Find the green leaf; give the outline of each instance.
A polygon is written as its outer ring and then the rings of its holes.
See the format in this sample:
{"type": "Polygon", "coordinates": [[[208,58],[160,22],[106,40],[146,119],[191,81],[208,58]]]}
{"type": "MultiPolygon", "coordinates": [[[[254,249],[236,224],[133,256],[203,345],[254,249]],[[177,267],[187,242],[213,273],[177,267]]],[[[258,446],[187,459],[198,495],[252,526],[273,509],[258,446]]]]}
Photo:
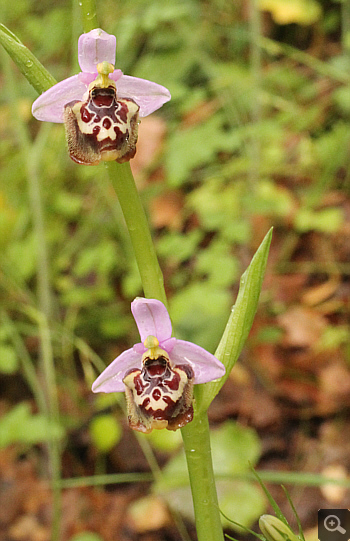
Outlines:
{"type": "MultiPolygon", "coordinates": [[[[211,445],[214,473],[218,476],[233,476],[245,472],[249,472],[252,465],[256,465],[261,453],[261,447],[259,439],[254,429],[243,427],[232,421],[226,421],[217,429],[211,431],[211,445]]],[[[156,491],[165,491],[182,486],[186,485],[189,481],[184,450],[182,448],[181,452],[174,456],[167,464],[163,470],[163,476],[156,484],[156,491]]]]}
{"type": "Polygon", "coordinates": [[[62,427],[49,421],[47,417],[41,414],[33,415],[31,413],[29,404],[22,402],[11,409],[8,413],[1,417],[0,422],[0,449],[13,443],[18,442],[29,444],[35,444],[41,442],[47,441],[52,438],[59,439],[63,437],[64,432],[62,427]]]}
{"type": "Polygon", "coordinates": [[[199,251],[196,257],[196,261],[195,268],[197,273],[208,280],[212,286],[221,287],[225,287],[230,286],[235,283],[239,275],[238,262],[236,258],[229,251],[227,243],[220,240],[215,240],[207,247],[199,251]]]}
{"type": "Polygon", "coordinates": [[[163,236],[157,243],[157,250],[160,257],[169,259],[170,263],[180,263],[191,258],[196,250],[199,243],[203,239],[203,234],[199,229],[195,229],[184,234],[172,231],[163,236]]]}
{"type": "Polygon", "coordinates": [[[10,345],[2,344],[0,346],[0,372],[7,374],[12,374],[16,372],[18,368],[19,364],[18,362],[18,358],[14,349],[10,345]]]}
{"type": "Polygon", "coordinates": [[[248,268],[241,278],[239,291],[236,303],[233,308],[223,335],[215,354],[218,359],[222,361],[226,368],[226,373],[224,377],[219,380],[205,384],[196,386],[195,389],[198,410],[206,410],[229,376],[230,372],[237,360],[239,356],[250,331],[257,308],[259,298],[264,275],[266,267],[268,254],[272,236],[272,229],[270,229],[253,258],[248,268]]]}
{"type": "Polygon", "coordinates": [[[214,470],[216,475],[230,475],[249,470],[249,465],[255,465],[261,454],[261,448],[260,441],[257,434],[254,429],[241,426],[237,423],[231,421],[227,421],[217,430],[212,430],[211,446],[214,464],[214,470]]]}
{"type": "MultiPolygon", "coordinates": [[[[216,483],[218,492],[219,506],[227,515],[232,516],[242,525],[249,526],[254,522],[265,509],[265,499],[260,489],[250,481],[229,479],[230,476],[250,471],[250,463],[256,464],[261,454],[261,447],[259,439],[254,429],[243,427],[233,421],[227,421],[218,429],[211,431],[211,442],[214,472],[217,477],[216,483]]],[[[163,470],[163,476],[155,485],[154,489],[156,493],[161,493],[167,501],[171,502],[171,506],[193,521],[193,510],[186,464],[185,452],[181,449],[181,452],[174,456],[167,464],[163,470]]],[[[228,521],[223,520],[224,525],[228,525],[228,521]]]]}
{"type": "Polygon", "coordinates": [[[151,444],[156,450],[161,451],[166,453],[170,453],[178,449],[182,444],[182,438],[180,429],[176,431],[160,430],[154,430],[149,434],[145,434],[144,438],[145,437],[151,444]]]}
{"type": "MultiPolygon", "coordinates": [[[[259,516],[265,511],[266,507],[265,499],[259,487],[252,484],[236,481],[233,486],[232,482],[220,480],[218,483],[218,496],[220,504],[220,510],[226,515],[234,517],[235,521],[244,527],[248,527],[252,526],[259,516]]],[[[222,518],[223,527],[230,527],[237,531],[242,532],[242,529],[223,517],[222,518]]]]}
{"type": "Polygon", "coordinates": [[[70,538],[70,541],[103,541],[103,540],[98,534],[91,532],[81,532],[77,534],[70,538]]]}
{"type": "Polygon", "coordinates": [[[342,209],[334,207],[330,207],[317,211],[313,211],[312,209],[304,208],[300,208],[300,209],[295,216],[294,224],[297,231],[301,232],[305,232],[313,230],[325,233],[336,233],[342,225],[344,221],[344,217],[342,209]]]}
{"type": "Polygon", "coordinates": [[[8,53],[19,69],[39,94],[47,90],[57,82],[27,47],[25,47],[18,37],[2,24],[0,26],[0,42],[8,53]]]}
{"type": "Polygon", "coordinates": [[[168,172],[169,184],[173,186],[178,186],[185,182],[194,168],[201,166],[213,160],[218,152],[223,151],[227,151],[231,152],[239,147],[240,139],[235,132],[226,132],[223,128],[223,120],[221,115],[218,113],[205,122],[185,130],[177,130],[172,136],[169,141],[169,148],[166,160],[166,164],[168,172]]]}
{"type": "Polygon", "coordinates": [[[107,453],[121,440],[122,430],[120,425],[113,415],[109,414],[102,414],[104,415],[99,415],[92,420],[89,428],[90,436],[96,448],[102,453],[107,453]]]}
{"type": "Polygon", "coordinates": [[[228,290],[224,288],[213,286],[207,282],[202,281],[191,284],[177,292],[171,300],[170,305],[170,311],[175,331],[174,332],[177,337],[195,343],[208,350],[214,352],[217,343],[225,327],[226,319],[226,314],[230,307],[230,295],[228,290]]]}
{"type": "Polygon", "coordinates": [[[238,182],[233,184],[225,185],[220,178],[213,177],[208,179],[198,188],[188,195],[187,200],[187,205],[190,210],[196,212],[200,219],[202,227],[209,231],[219,231],[224,238],[232,242],[244,243],[248,241],[249,235],[249,225],[246,220],[242,220],[242,202],[246,188],[244,184],[238,182]]]}

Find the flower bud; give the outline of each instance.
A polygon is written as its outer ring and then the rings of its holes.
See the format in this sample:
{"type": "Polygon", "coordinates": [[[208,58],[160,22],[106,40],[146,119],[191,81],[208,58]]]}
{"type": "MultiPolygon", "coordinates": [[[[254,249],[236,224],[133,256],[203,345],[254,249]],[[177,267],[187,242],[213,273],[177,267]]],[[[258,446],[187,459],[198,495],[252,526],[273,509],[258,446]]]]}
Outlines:
{"type": "Polygon", "coordinates": [[[276,517],[271,515],[262,515],[259,520],[259,526],[261,531],[268,541],[300,541],[299,539],[286,524],[276,517]]]}

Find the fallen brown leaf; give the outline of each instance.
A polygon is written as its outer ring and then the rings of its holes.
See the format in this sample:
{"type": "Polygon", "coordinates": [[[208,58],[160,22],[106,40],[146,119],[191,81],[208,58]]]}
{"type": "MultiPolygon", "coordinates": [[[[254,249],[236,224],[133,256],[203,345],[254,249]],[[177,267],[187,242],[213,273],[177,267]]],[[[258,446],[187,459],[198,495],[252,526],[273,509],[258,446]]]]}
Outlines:
{"type": "Polygon", "coordinates": [[[277,317],[278,324],[285,330],[285,335],[283,341],[284,345],[291,347],[310,347],[320,339],[322,332],[327,327],[327,322],[325,318],[315,310],[306,307],[298,306],[293,306],[284,313],[277,317]]]}

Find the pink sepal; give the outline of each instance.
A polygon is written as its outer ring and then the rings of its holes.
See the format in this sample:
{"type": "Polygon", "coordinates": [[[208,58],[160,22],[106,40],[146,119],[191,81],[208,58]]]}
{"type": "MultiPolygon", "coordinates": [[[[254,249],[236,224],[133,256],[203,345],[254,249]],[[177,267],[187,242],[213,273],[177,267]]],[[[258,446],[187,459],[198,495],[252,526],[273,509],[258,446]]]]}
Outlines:
{"type": "Polygon", "coordinates": [[[171,353],[177,341],[177,339],[173,337],[162,341],[160,344],[161,349],[163,349],[169,354],[171,353]]]}
{"type": "Polygon", "coordinates": [[[159,108],[165,103],[171,99],[171,95],[168,89],[163,86],[153,82],[143,79],[126,75],[124,75],[116,82],[117,92],[117,96],[120,98],[131,98],[140,106],[139,117],[144,117],[152,113],[159,108]]]}
{"type": "Polygon", "coordinates": [[[145,345],[144,347],[143,343],[138,343],[133,346],[133,350],[142,356],[145,352],[146,350],[145,345]]]}
{"type": "Polygon", "coordinates": [[[58,83],[42,94],[34,101],[32,108],[32,113],[35,118],[39,120],[57,123],[63,123],[63,116],[64,106],[71,101],[76,100],[81,101],[87,89],[87,85],[80,80],[80,74],[68,78],[58,83]]]}
{"type": "Polygon", "coordinates": [[[176,340],[176,343],[171,353],[171,360],[173,364],[182,364],[186,363],[191,365],[194,371],[195,377],[194,381],[196,384],[205,383],[222,377],[225,373],[225,367],[216,357],[199,346],[187,341],[180,340],[176,340]]]}
{"type": "Polygon", "coordinates": [[[127,371],[133,368],[141,368],[141,355],[132,348],[127,350],[117,357],[100,375],[95,381],[92,386],[92,392],[103,392],[107,393],[112,392],[123,392],[125,389],[123,379],[127,371]]]}
{"type": "Polygon", "coordinates": [[[170,318],[166,308],[163,303],[157,300],[138,297],[131,304],[131,310],[137,325],[140,335],[142,344],[148,336],[155,336],[160,343],[170,338],[171,336],[172,328],[170,318]]]}
{"type": "Polygon", "coordinates": [[[93,29],[93,30],[80,36],[78,42],[78,60],[82,72],[93,72],[97,73],[96,65],[99,63],[106,61],[115,66],[116,36],[107,34],[104,30],[98,29],[93,29]]]}

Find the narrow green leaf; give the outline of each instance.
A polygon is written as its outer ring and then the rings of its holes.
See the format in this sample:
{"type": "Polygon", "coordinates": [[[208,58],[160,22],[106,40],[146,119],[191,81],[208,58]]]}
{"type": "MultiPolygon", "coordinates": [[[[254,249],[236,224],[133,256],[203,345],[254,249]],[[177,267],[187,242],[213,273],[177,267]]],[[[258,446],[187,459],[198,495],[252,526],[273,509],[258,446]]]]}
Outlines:
{"type": "Polygon", "coordinates": [[[239,356],[250,331],[257,308],[259,297],[266,267],[268,254],[272,236],[272,229],[270,229],[253,258],[248,268],[241,278],[239,291],[236,302],[232,310],[222,338],[216,351],[215,356],[226,366],[226,373],[224,377],[217,381],[201,385],[195,387],[197,406],[199,411],[206,410],[229,376],[230,372],[237,360],[239,356]]]}
{"type": "Polygon", "coordinates": [[[305,541],[305,537],[303,531],[303,530],[300,519],[297,512],[289,493],[286,488],[282,485],[282,488],[286,496],[291,507],[297,523],[299,531],[299,539],[302,539],[300,540],[305,541]]]}
{"type": "Polygon", "coordinates": [[[277,517],[279,519],[288,527],[289,527],[288,521],[287,520],[284,516],[280,508],[275,500],[253,467],[252,469],[253,473],[264,492],[267,498],[277,517]]]}
{"type": "Polygon", "coordinates": [[[8,28],[1,24],[0,25],[0,42],[8,53],[19,69],[38,93],[41,93],[47,90],[57,82],[53,77],[44,67],[28,48],[23,45],[16,35],[11,32],[8,28]]]}

